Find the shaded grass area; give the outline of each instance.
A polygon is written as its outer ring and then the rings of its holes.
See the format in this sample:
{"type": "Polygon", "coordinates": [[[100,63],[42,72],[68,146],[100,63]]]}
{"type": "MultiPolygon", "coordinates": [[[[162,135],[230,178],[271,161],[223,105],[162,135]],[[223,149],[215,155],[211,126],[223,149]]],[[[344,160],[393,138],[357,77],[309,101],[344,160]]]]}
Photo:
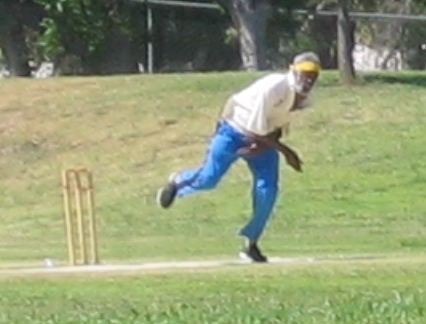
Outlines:
{"type": "Polygon", "coordinates": [[[116,275],[57,276],[49,277],[37,276],[32,278],[12,277],[8,278],[0,277],[2,292],[0,299],[0,323],[100,323],[325,323],[376,323],[423,323],[426,310],[425,287],[424,279],[425,273],[424,260],[383,263],[324,264],[277,266],[257,266],[216,270],[183,271],[175,273],[128,274],[116,275]]]}
{"type": "MultiPolygon", "coordinates": [[[[154,199],[157,187],[163,184],[169,173],[188,167],[195,167],[202,162],[206,144],[214,128],[215,120],[227,96],[259,75],[246,73],[123,76],[99,78],[65,78],[41,80],[5,80],[1,82],[0,125],[0,257],[1,263],[24,262],[41,262],[46,256],[65,262],[66,256],[60,184],[60,170],[66,167],[83,165],[93,168],[95,173],[96,199],[102,259],[108,262],[122,262],[132,260],[204,259],[235,256],[240,244],[235,233],[250,217],[250,176],[245,165],[238,161],[215,191],[192,196],[179,201],[171,210],[164,211],[157,208],[154,199]]],[[[288,143],[299,151],[305,162],[305,173],[297,174],[283,164],[281,168],[281,194],[274,214],[262,245],[270,255],[310,255],[388,253],[396,254],[423,253],[426,245],[426,208],[424,202],[426,171],[424,137],[426,133],[425,94],[419,83],[425,76],[420,73],[365,75],[359,86],[344,88],[336,84],[336,74],[325,72],[315,93],[315,106],[300,118],[293,127],[288,143]]]]}
{"type": "Polygon", "coordinates": [[[403,74],[394,72],[392,73],[380,74],[374,74],[368,73],[365,75],[363,75],[363,79],[365,82],[382,83],[396,85],[394,84],[406,85],[411,86],[426,87],[426,72],[406,72],[403,74]]]}

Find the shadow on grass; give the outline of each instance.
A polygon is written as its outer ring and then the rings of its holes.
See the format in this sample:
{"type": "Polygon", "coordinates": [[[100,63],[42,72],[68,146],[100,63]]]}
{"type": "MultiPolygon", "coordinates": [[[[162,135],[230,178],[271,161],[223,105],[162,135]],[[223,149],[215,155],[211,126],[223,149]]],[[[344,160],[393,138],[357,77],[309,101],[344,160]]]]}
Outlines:
{"type": "Polygon", "coordinates": [[[386,74],[388,73],[367,74],[361,76],[363,83],[372,83],[393,84],[397,84],[408,85],[413,86],[426,87],[426,72],[422,73],[412,73],[414,74],[406,73],[392,73],[386,74]]]}
{"type": "MultiPolygon", "coordinates": [[[[372,84],[386,84],[391,85],[396,84],[412,86],[426,87],[426,71],[422,71],[396,72],[390,71],[368,72],[359,71],[357,74],[357,81],[355,85],[362,86],[372,84]]],[[[317,84],[324,88],[330,87],[341,86],[339,79],[339,75],[338,71],[334,70],[327,70],[321,77],[317,84]]]]}

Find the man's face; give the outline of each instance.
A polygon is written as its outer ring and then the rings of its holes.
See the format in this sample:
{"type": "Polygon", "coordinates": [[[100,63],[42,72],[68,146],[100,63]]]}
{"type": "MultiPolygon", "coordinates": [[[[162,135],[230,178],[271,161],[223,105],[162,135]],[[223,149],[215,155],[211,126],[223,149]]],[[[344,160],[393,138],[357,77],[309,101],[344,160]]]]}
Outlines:
{"type": "Polygon", "coordinates": [[[318,76],[318,72],[307,72],[295,71],[296,87],[296,92],[297,92],[304,95],[309,93],[312,89],[316,81],[318,76]]]}

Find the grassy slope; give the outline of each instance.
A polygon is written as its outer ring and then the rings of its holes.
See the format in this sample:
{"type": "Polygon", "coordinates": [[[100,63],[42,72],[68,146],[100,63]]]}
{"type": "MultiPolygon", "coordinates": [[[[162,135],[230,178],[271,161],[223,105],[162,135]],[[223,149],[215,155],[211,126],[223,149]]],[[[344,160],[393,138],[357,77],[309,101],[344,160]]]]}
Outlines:
{"type": "MultiPolygon", "coordinates": [[[[197,166],[202,160],[206,142],[214,127],[214,121],[227,95],[253,79],[254,75],[238,73],[91,78],[69,78],[38,80],[6,80],[0,83],[0,191],[0,258],[3,263],[39,261],[48,256],[64,260],[66,256],[59,177],[61,168],[78,165],[94,168],[102,255],[105,261],[138,259],[203,258],[232,257],[239,245],[234,233],[246,220],[250,211],[250,177],[244,165],[238,162],[214,193],[195,195],[179,202],[169,211],[158,210],[154,203],[155,190],[165,179],[170,172],[181,168],[197,166]]],[[[424,136],[426,129],[424,108],[426,101],[424,89],[426,77],[420,74],[408,74],[397,79],[372,77],[363,85],[348,89],[335,85],[333,74],[325,74],[315,94],[316,106],[295,125],[289,143],[300,151],[305,162],[305,173],[296,174],[286,166],[282,166],[283,192],[263,244],[272,254],[397,253],[422,252],[426,246],[426,229],[424,195],[426,172],[424,136]]]]}

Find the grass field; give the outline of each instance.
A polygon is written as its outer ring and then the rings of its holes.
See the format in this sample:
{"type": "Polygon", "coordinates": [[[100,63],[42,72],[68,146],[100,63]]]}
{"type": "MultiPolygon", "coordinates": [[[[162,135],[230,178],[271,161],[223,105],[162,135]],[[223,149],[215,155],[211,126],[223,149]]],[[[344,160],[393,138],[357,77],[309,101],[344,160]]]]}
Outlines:
{"type": "MultiPolygon", "coordinates": [[[[312,256],[368,254],[391,256],[404,262],[328,264],[281,267],[277,266],[170,272],[152,274],[55,277],[1,277],[0,323],[87,323],[422,323],[425,312],[424,258],[426,247],[426,206],[425,201],[426,169],[424,137],[426,133],[426,75],[421,73],[365,75],[357,86],[346,88],[339,86],[334,73],[325,73],[315,93],[316,105],[294,124],[288,143],[299,151],[305,163],[305,172],[299,175],[283,164],[281,168],[282,190],[276,210],[261,245],[267,254],[281,256],[312,256]]],[[[248,219],[250,212],[250,177],[244,163],[237,163],[215,191],[196,195],[181,200],[169,211],[157,209],[154,199],[156,190],[173,170],[196,166],[202,161],[206,143],[214,128],[215,120],[227,95],[253,79],[257,75],[245,73],[155,75],[33,80],[11,79],[0,83],[0,267],[16,264],[40,264],[47,256],[64,264],[66,257],[60,183],[60,170],[70,166],[87,166],[94,169],[101,256],[106,263],[141,262],[151,260],[203,260],[235,257],[240,245],[236,232],[248,219]]]]}
{"type": "Polygon", "coordinates": [[[426,312],[425,281],[425,261],[407,260],[403,262],[345,264],[318,264],[307,266],[255,266],[243,268],[228,268],[217,270],[187,271],[114,275],[57,276],[51,277],[18,277],[0,278],[2,290],[0,297],[0,323],[180,323],[184,324],[215,323],[229,324],[286,323],[330,324],[339,323],[355,324],[362,323],[386,324],[391,323],[423,323],[426,312]]]}

